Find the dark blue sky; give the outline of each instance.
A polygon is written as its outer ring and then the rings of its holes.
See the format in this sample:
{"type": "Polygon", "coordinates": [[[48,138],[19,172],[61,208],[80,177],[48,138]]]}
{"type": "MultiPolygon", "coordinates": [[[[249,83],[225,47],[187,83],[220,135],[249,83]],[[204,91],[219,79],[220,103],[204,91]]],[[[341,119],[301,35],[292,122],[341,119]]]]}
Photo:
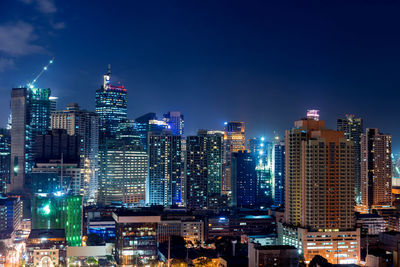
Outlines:
{"type": "Polygon", "coordinates": [[[42,87],[50,87],[59,100],[58,109],[70,102],[76,102],[88,109],[94,109],[95,90],[100,86],[108,63],[112,65],[112,81],[121,81],[129,89],[128,112],[131,119],[151,111],[161,114],[169,110],[180,110],[185,114],[186,133],[193,134],[198,128],[221,129],[225,120],[241,120],[246,122],[248,137],[259,135],[271,136],[274,130],[283,135],[283,130],[292,127],[293,121],[303,116],[307,108],[317,108],[330,127],[335,127],[336,117],[349,113],[364,117],[366,127],[376,127],[393,134],[395,147],[400,136],[398,101],[400,84],[400,4],[390,1],[214,1],[92,1],[2,0],[0,12],[0,122],[4,126],[9,113],[10,88],[23,84],[34,77],[51,56],[55,56],[55,63],[37,84],[42,87]]]}

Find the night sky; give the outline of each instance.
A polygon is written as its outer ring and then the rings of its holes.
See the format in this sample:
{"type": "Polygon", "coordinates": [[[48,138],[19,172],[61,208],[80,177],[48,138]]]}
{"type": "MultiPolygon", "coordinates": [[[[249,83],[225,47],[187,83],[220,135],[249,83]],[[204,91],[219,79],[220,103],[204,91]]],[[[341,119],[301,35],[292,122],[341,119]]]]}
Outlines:
{"type": "Polygon", "coordinates": [[[147,112],[156,112],[159,116],[170,110],[180,110],[185,116],[186,134],[195,134],[198,128],[223,129],[223,121],[238,120],[246,122],[247,137],[263,135],[270,138],[275,130],[282,135],[284,130],[292,127],[293,121],[303,117],[307,108],[321,109],[321,116],[331,128],[336,128],[336,117],[348,114],[364,117],[366,127],[376,127],[387,133],[393,134],[395,151],[400,149],[399,103],[400,93],[400,4],[389,1],[216,1],[98,1],[0,0],[0,124],[5,125],[9,112],[10,89],[33,79],[51,57],[55,56],[55,62],[37,83],[38,87],[50,87],[54,95],[59,96],[58,109],[63,109],[67,103],[77,102],[86,109],[94,110],[95,90],[99,88],[108,63],[112,66],[112,83],[122,82],[128,89],[128,116],[133,119],[147,112]]]}

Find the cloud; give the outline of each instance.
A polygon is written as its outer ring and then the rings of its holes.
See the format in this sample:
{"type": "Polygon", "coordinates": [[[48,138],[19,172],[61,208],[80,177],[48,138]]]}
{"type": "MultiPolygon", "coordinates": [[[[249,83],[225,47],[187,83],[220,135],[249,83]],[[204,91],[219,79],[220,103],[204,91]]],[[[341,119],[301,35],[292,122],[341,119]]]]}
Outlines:
{"type": "Polygon", "coordinates": [[[33,25],[23,22],[17,22],[12,24],[0,25],[0,52],[2,52],[8,56],[19,56],[31,54],[44,52],[46,50],[44,48],[38,45],[31,43],[37,38],[33,31],[34,31],[33,25]]]}
{"type": "Polygon", "coordinates": [[[37,7],[40,12],[47,14],[52,14],[58,11],[57,10],[57,9],[53,1],[54,0],[36,0],[37,2],[37,7]]]}
{"type": "Polygon", "coordinates": [[[64,22],[60,22],[56,23],[51,23],[51,26],[55,29],[57,30],[64,29],[66,26],[64,22]]]}
{"type": "Polygon", "coordinates": [[[14,59],[10,58],[0,57],[0,72],[3,72],[5,69],[14,67],[15,65],[14,59]]]}

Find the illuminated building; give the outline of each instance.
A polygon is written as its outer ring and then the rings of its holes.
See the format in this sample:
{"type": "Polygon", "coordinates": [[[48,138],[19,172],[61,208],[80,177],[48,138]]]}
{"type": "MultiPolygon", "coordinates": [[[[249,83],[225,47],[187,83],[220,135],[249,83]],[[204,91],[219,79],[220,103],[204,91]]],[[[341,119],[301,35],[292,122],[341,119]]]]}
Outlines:
{"type": "Polygon", "coordinates": [[[225,122],[224,137],[224,146],[223,171],[222,190],[224,194],[229,194],[231,190],[231,161],[232,153],[245,150],[245,129],[244,122],[225,122]]]}
{"type": "Polygon", "coordinates": [[[292,246],[283,245],[279,246],[262,246],[257,243],[251,243],[251,241],[248,245],[248,252],[249,266],[278,266],[295,267],[299,266],[299,256],[296,247],[292,246]]]}
{"type": "Polygon", "coordinates": [[[168,125],[168,129],[171,130],[173,135],[183,135],[184,131],[184,117],[180,112],[176,111],[171,111],[166,114],[164,114],[163,119],[168,125]]]}
{"type": "Polygon", "coordinates": [[[361,139],[361,202],[364,207],[370,211],[375,207],[383,207],[392,205],[392,160],[391,156],[392,150],[392,139],[391,135],[380,133],[378,129],[371,128],[367,128],[361,139]]]}
{"type": "Polygon", "coordinates": [[[108,73],[103,76],[104,80],[102,87],[96,91],[96,112],[99,116],[100,122],[100,127],[99,129],[101,138],[114,137],[118,128],[118,124],[127,118],[127,91],[123,85],[114,86],[110,84],[110,79],[111,71],[109,65],[108,73]]]}
{"type": "Polygon", "coordinates": [[[63,263],[66,256],[66,244],[65,229],[54,229],[50,230],[42,229],[32,229],[26,241],[26,261],[29,265],[38,266],[58,266],[63,263]]]}
{"type": "Polygon", "coordinates": [[[107,205],[116,202],[143,204],[145,203],[146,195],[146,186],[148,157],[145,151],[141,148],[123,140],[106,140],[103,144],[100,153],[100,166],[99,189],[99,203],[107,205]]]}
{"type": "Polygon", "coordinates": [[[354,142],[355,160],[355,183],[356,201],[357,205],[361,203],[361,136],[363,132],[363,122],[362,118],[357,118],[353,115],[346,115],[346,117],[337,119],[337,131],[343,131],[347,139],[354,142]]]}
{"type": "Polygon", "coordinates": [[[39,134],[45,134],[50,128],[50,116],[52,104],[51,103],[50,96],[51,92],[49,88],[42,89],[33,87],[29,89],[25,88],[13,88],[11,92],[11,109],[12,117],[11,140],[11,166],[10,185],[7,190],[9,192],[13,192],[28,193],[24,191],[25,182],[25,175],[34,167],[33,154],[34,137],[39,134]]]}
{"type": "Polygon", "coordinates": [[[232,205],[235,207],[250,207],[256,205],[257,201],[257,185],[256,160],[253,155],[245,151],[240,151],[232,154],[232,166],[231,170],[232,192],[232,205]]]}
{"type": "Polygon", "coordinates": [[[82,226],[82,196],[71,196],[65,195],[59,192],[55,193],[39,194],[34,195],[32,202],[32,229],[64,229],[68,246],[81,246],[82,226]]]}
{"type": "Polygon", "coordinates": [[[116,260],[119,265],[144,265],[152,263],[158,260],[157,234],[158,224],[161,220],[160,215],[147,212],[135,212],[126,210],[128,211],[118,211],[113,213],[112,217],[114,218],[116,225],[116,233],[115,252],[116,260]]]}
{"type": "Polygon", "coordinates": [[[280,206],[285,204],[285,143],[286,142],[282,141],[281,142],[277,142],[274,146],[274,181],[275,185],[274,190],[274,204],[280,206]]]}
{"type": "Polygon", "coordinates": [[[80,137],[79,144],[79,154],[80,158],[79,162],[79,166],[82,170],[82,187],[85,203],[94,203],[97,199],[98,177],[98,164],[99,142],[99,115],[94,112],[79,109],[78,103],[67,104],[67,109],[65,110],[53,112],[51,118],[51,129],[65,129],[69,135],[76,135],[80,137]]]}
{"type": "Polygon", "coordinates": [[[186,203],[187,207],[191,208],[200,209],[205,209],[208,203],[207,199],[208,194],[207,190],[208,186],[207,151],[207,139],[203,136],[188,136],[186,140],[186,192],[187,196],[186,203]]]}
{"type": "Polygon", "coordinates": [[[179,236],[184,237],[185,241],[189,241],[195,244],[197,241],[203,244],[204,238],[204,222],[200,220],[188,220],[184,219],[174,220],[166,220],[162,219],[162,221],[158,225],[158,229],[157,233],[158,237],[158,242],[160,243],[168,241],[169,236],[179,236]]]}
{"type": "Polygon", "coordinates": [[[14,232],[14,231],[18,229],[22,221],[22,201],[20,196],[13,196],[9,197],[0,198],[0,234],[10,234],[14,232]]]}
{"type": "Polygon", "coordinates": [[[214,196],[221,196],[222,190],[222,173],[223,155],[224,131],[212,131],[198,130],[198,136],[203,136],[206,140],[206,146],[207,168],[207,193],[209,197],[214,196]]]}
{"type": "Polygon", "coordinates": [[[82,169],[78,167],[78,164],[74,163],[62,163],[62,165],[60,161],[54,161],[47,163],[37,163],[35,167],[29,175],[30,176],[31,190],[32,193],[44,193],[61,191],[65,191],[72,195],[83,195],[82,176],[82,169]]]}
{"type": "Polygon", "coordinates": [[[177,204],[178,205],[182,205],[183,169],[183,163],[181,159],[182,140],[182,136],[174,136],[169,130],[165,130],[160,133],[156,132],[149,132],[148,141],[149,168],[148,193],[148,203],[152,204],[168,206],[177,204]]]}
{"type": "Polygon", "coordinates": [[[135,119],[136,126],[136,130],[140,138],[140,139],[145,151],[147,151],[148,138],[148,134],[150,129],[150,123],[148,122],[152,121],[157,120],[156,114],[154,113],[148,113],[146,114],[141,116],[135,119]]]}
{"type": "Polygon", "coordinates": [[[0,129],[0,193],[6,193],[6,188],[8,183],[9,184],[10,182],[10,171],[11,149],[11,140],[10,131],[6,129],[0,129]]]}
{"type": "Polygon", "coordinates": [[[304,257],[306,263],[310,262],[313,257],[318,254],[324,257],[331,263],[347,264],[352,263],[358,264],[360,260],[360,229],[355,227],[354,205],[355,201],[354,194],[354,143],[346,138],[343,132],[326,129],[324,121],[320,121],[318,113],[312,112],[311,116],[295,122],[295,128],[286,131],[286,164],[285,223],[278,223],[278,233],[280,244],[296,246],[304,257]]]}
{"type": "Polygon", "coordinates": [[[249,151],[252,155],[256,162],[257,183],[256,188],[257,189],[256,196],[256,202],[261,205],[269,206],[273,203],[274,191],[273,177],[274,157],[274,143],[266,141],[264,137],[259,138],[253,138],[249,140],[249,151]]]}

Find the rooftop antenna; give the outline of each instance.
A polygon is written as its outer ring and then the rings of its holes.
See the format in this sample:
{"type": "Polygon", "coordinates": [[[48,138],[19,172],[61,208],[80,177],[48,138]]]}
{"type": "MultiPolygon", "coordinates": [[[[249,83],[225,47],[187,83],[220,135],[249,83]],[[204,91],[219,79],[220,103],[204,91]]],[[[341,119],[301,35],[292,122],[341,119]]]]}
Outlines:
{"type": "Polygon", "coordinates": [[[111,64],[108,64],[108,75],[112,74],[111,73],[111,64]]]}
{"type": "Polygon", "coordinates": [[[35,85],[35,84],[37,81],[41,76],[48,68],[51,64],[53,64],[55,57],[52,57],[51,59],[46,66],[44,66],[40,73],[30,82],[27,83],[27,87],[31,89],[33,89],[35,85]]]}

